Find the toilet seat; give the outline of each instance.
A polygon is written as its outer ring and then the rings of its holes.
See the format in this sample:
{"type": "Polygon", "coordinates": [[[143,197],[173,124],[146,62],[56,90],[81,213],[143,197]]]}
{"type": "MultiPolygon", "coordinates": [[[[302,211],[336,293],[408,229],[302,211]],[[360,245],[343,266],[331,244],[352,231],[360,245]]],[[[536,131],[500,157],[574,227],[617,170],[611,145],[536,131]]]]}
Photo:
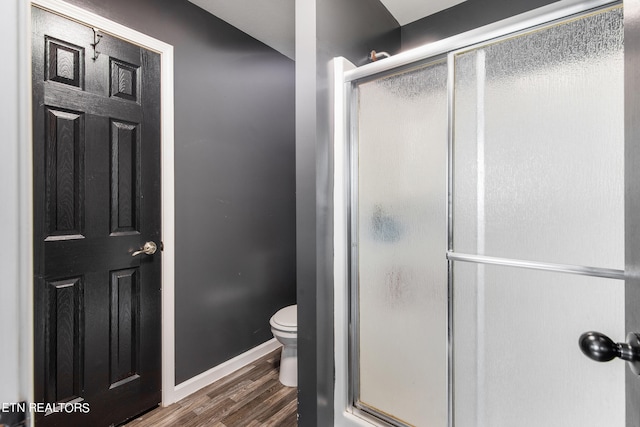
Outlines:
{"type": "Polygon", "coordinates": [[[270,322],[272,328],[282,331],[287,332],[297,332],[297,305],[292,305],[283,308],[278,311],[271,317],[270,322]]]}

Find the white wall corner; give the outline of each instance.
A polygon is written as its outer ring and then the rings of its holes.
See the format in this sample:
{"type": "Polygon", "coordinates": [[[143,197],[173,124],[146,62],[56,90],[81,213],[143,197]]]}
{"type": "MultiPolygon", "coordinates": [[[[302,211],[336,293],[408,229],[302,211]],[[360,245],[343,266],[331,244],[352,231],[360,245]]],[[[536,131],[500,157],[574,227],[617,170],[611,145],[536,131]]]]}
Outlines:
{"type": "Polygon", "coordinates": [[[12,82],[5,87],[0,107],[0,124],[3,130],[3,142],[0,146],[0,155],[3,160],[3,166],[0,170],[0,179],[3,184],[0,191],[4,206],[0,213],[0,231],[3,237],[3,244],[0,248],[0,267],[3,272],[3,279],[0,285],[0,322],[3,326],[2,335],[2,344],[3,350],[0,354],[0,402],[12,403],[21,400],[20,374],[22,367],[20,361],[21,336],[23,332],[20,322],[20,290],[22,285],[20,268],[21,236],[20,202],[21,176],[20,163],[22,130],[20,126],[23,109],[20,97],[22,93],[20,85],[25,79],[20,74],[23,56],[20,50],[22,43],[21,26],[21,10],[22,4],[20,0],[11,0],[3,4],[3,11],[0,15],[0,25],[2,29],[3,42],[0,46],[0,56],[5,59],[5,66],[0,68],[0,78],[5,82],[12,82]]]}

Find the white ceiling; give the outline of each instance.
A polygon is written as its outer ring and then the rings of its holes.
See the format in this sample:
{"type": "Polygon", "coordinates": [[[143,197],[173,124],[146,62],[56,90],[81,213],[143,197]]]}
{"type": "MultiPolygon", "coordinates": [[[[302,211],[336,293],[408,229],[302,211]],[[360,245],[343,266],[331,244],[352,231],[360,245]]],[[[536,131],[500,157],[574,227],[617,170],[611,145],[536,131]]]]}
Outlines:
{"type": "MultiPolygon", "coordinates": [[[[192,3],[209,12],[292,59],[295,57],[295,15],[294,0],[188,0],[192,3]]],[[[466,1],[467,0],[380,0],[401,25],[404,25],[466,1]]]]}
{"type": "Polygon", "coordinates": [[[464,2],[467,0],[384,0],[380,0],[402,26],[456,5],[464,2]]]}

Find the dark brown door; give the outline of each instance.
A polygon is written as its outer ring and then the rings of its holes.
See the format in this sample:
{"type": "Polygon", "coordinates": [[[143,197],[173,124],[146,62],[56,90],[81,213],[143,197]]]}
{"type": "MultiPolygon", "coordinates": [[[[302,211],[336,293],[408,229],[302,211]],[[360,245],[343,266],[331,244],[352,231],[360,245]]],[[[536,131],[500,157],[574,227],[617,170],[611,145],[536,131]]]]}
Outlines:
{"type": "Polygon", "coordinates": [[[148,241],[160,244],[160,112],[159,55],[91,28],[33,7],[33,86],[35,337],[35,399],[36,403],[67,404],[47,407],[63,410],[49,414],[35,413],[38,426],[107,426],[119,423],[160,403],[161,365],[161,253],[132,255],[148,241]]]}

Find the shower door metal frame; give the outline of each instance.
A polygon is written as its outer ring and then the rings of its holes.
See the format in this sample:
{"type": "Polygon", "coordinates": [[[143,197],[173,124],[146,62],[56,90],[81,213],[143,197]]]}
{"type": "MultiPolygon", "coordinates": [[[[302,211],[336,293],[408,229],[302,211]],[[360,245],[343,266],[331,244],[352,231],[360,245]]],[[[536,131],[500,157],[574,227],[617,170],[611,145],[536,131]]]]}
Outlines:
{"type": "Polygon", "coordinates": [[[349,365],[350,377],[349,398],[352,403],[354,412],[363,418],[372,421],[381,421],[390,426],[401,427],[412,427],[404,423],[358,401],[360,377],[359,372],[358,324],[357,313],[359,313],[358,294],[358,250],[359,246],[357,237],[358,223],[357,219],[358,211],[358,190],[359,186],[358,165],[358,150],[359,142],[357,121],[358,105],[358,85],[399,74],[429,67],[433,65],[442,64],[448,62],[447,54],[443,53],[439,55],[434,55],[395,67],[389,70],[362,77],[351,83],[346,95],[349,108],[349,116],[347,123],[349,137],[347,162],[349,166],[348,174],[350,186],[348,194],[349,199],[348,210],[348,232],[349,255],[348,270],[350,296],[349,307],[349,322],[351,326],[349,333],[349,365]]]}
{"type": "MultiPolygon", "coordinates": [[[[359,374],[358,333],[359,327],[358,312],[358,221],[357,217],[358,197],[358,95],[358,84],[400,73],[435,62],[446,56],[448,69],[447,87],[448,129],[447,199],[446,208],[448,246],[445,251],[448,267],[447,371],[448,427],[454,427],[453,316],[453,261],[499,265],[617,279],[627,279],[626,292],[629,299],[629,279],[623,270],[538,262],[456,253],[453,247],[453,162],[454,91],[455,55],[465,51],[501,41],[540,28],[556,25],[562,22],[606,8],[622,4],[620,0],[587,0],[549,5],[496,23],[411,50],[399,55],[345,72],[343,78],[346,87],[346,100],[349,112],[346,122],[347,132],[348,176],[347,237],[349,249],[348,253],[349,325],[349,387],[348,394],[353,414],[371,422],[393,426],[406,427],[407,425],[359,402],[359,374]]],[[[625,221],[629,221],[633,211],[626,205],[635,189],[628,186],[629,168],[625,168],[625,221]]],[[[626,112],[625,123],[625,153],[634,132],[640,140],[640,130],[633,131],[629,123],[632,119],[626,112]]],[[[627,21],[632,19],[625,12],[625,67],[630,67],[627,58],[627,21]]],[[[630,263],[629,250],[630,244],[627,239],[626,271],[633,263],[636,270],[640,270],[640,262],[630,263]]],[[[640,386],[631,381],[627,373],[627,393],[636,388],[640,399],[640,386]]],[[[632,0],[639,5],[633,16],[640,21],[640,0],[632,0]]],[[[625,98],[631,85],[625,73],[625,98]]],[[[629,165],[631,156],[625,154],[625,164],[629,165]]],[[[634,329],[627,320],[627,331],[634,329]]],[[[640,147],[635,154],[640,161],[640,147]]],[[[625,111],[631,101],[625,100],[625,111]]],[[[640,318],[635,329],[640,329],[640,318]]],[[[640,301],[640,294],[633,300],[640,301]]],[[[640,246],[635,252],[640,254],[640,246]]],[[[634,64],[640,62],[638,57],[634,64]]],[[[635,86],[640,87],[639,80],[635,86]]],[[[627,414],[630,407],[628,401],[627,414]]]]}

